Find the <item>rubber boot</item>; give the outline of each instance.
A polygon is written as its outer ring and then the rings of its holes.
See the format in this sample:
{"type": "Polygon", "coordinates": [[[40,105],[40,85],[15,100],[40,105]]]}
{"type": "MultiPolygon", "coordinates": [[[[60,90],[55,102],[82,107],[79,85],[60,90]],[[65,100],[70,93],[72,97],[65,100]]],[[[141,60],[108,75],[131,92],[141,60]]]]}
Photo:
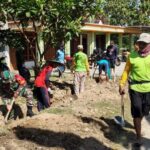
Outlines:
{"type": "Polygon", "coordinates": [[[27,116],[31,117],[35,115],[32,110],[32,106],[27,106],[27,116]]]}

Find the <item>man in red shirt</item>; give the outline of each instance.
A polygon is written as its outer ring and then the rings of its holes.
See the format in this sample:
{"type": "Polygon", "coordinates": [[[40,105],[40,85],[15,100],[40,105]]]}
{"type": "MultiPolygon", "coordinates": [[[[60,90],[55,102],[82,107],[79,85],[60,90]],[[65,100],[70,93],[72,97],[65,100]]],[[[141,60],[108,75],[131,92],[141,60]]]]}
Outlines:
{"type": "Polygon", "coordinates": [[[50,81],[49,79],[54,68],[56,68],[58,66],[62,66],[63,64],[59,62],[51,60],[49,61],[47,61],[47,62],[44,66],[43,68],[38,75],[35,80],[36,93],[38,102],[37,105],[38,111],[40,111],[46,108],[50,107],[51,103],[50,101],[50,97],[48,91],[48,89],[50,85],[50,81]]]}

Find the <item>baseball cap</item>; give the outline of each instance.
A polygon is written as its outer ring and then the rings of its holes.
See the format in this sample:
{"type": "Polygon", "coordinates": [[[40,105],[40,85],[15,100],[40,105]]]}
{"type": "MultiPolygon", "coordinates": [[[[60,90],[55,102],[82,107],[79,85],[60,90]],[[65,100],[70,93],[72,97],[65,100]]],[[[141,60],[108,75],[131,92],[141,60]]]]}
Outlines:
{"type": "Polygon", "coordinates": [[[83,45],[79,45],[76,47],[80,50],[83,49],[83,45]]]}
{"type": "Polygon", "coordinates": [[[141,35],[140,33],[140,36],[138,40],[136,41],[139,42],[150,43],[150,34],[146,33],[142,33],[141,35]]]}

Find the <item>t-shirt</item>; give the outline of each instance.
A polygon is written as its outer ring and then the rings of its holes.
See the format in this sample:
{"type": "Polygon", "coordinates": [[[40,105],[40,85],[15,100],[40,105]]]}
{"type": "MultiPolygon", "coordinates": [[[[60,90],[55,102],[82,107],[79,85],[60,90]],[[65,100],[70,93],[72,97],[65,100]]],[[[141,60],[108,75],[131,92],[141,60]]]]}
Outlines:
{"type": "Polygon", "coordinates": [[[107,50],[107,54],[106,54],[109,59],[113,60],[117,58],[118,48],[114,45],[113,44],[112,48],[111,48],[107,50]]]}
{"type": "Polygon", "coordinates": [[[75,71],[80,72],[84,72],[89,71],[89,66],[88,59],[86,54],[80,51],[78,52],[74,55],[75,70],[75,71]]]}
{"type": "Polygon", "coordinates": [[[64,63],[65,55],[64,50],[59,50],[61,49],[57,50],[56,56],[56,60],[62,63],[64,63]]]}
{"type": "Polygon", "coordinates": [[[45,87],[46,89],[46,86],[47,88],[46,83],[49,79],[51,73],[53,69],[51,66],[47,66],[45,67],[44,67],[36,78],[35,81],[35,86],[38,87],[45,87]]]}
{"type": "MultiPolygon", "coordinates": [[[[137,51],[133,51],[129,56],[129,59],[128,59],[123,73],[120,81],[120,85],[123,86],[124,86],[125,83],[128,78],[128,75],[131,80],[132,81],[136,81],[140,82],[145,81],[150,81],[150,55],[149,55],[145,57],[141,57],[138,53],[137,51]]],[[[146,83],[138,84],[132,84],[130,85],[130,89],[134,90],[138,92],[150,92],[150,82],[146,83]]]]}

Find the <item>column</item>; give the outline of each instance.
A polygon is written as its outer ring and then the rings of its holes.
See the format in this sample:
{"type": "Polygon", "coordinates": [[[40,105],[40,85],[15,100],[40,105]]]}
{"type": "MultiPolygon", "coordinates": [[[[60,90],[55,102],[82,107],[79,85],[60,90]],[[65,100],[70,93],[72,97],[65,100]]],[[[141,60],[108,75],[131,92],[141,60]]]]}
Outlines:
{"type": "Polygon", "coordinates": [[[80,43],[82,46],[82,34],[80,34],[80,43]]]}
{"type": "Polygon", "coordinates": [[[93,31],[91,34],[91,39],[90,50],[89,55],[91,55],[92,54],[96,44],[95,43],[95,33],[93,31]]]}
{"type": "Polygon", "coordinates": [[[70,56],[71,51],[70,50],[70,40],[66,42],[65,45],[65,54],[66,56],[70,56]]]}
{"type": "Polygon", "coordinates": [[[87,47],[88,45],[87,55],[90,56],[93,52],[93,50],[95,46],[95,33],[93,32],[89,33],[87,35],[87,47]]]}
{"type": "Polygon", "coordinates": [[[119,40],[118,44],[119,42],[119,48],[118,46],[119,52],[117,53],[120,53],[120,49],[122,48],[122,39],[123,37],[121,32],[119,35],[119,39],[117,40],[119,40]]]}
{"type": "Polygon", "coordinates": [[[110,46],[110,33],[106,33],[106,49],[109,44],[110,46]]]}
{"type": "Polygon", "coordinates": [[[132,34],[129,35],[130,47],[129,46],[130,50],[130,51],[134,50],[134,35],[132,34]]]}

